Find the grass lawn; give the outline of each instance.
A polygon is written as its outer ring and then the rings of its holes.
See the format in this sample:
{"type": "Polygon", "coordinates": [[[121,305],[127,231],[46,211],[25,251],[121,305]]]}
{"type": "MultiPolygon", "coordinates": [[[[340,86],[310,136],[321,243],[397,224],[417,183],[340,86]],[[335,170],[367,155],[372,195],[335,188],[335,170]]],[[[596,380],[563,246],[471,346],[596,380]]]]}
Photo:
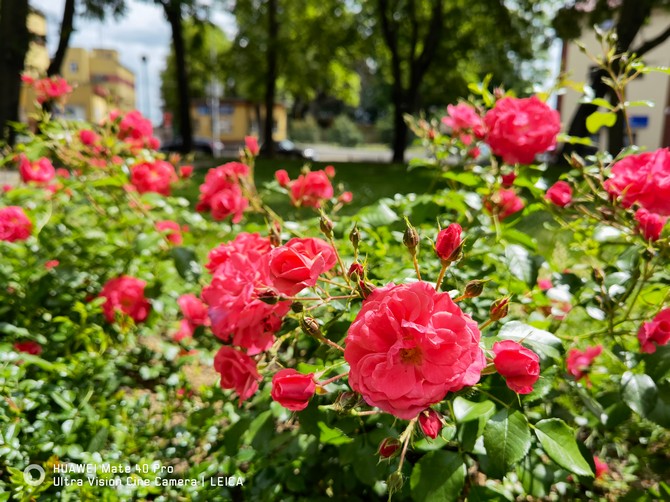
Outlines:
{"type": "MultiPolygon", "coordinates": [[[[337,171],[334,180],[336,193],[340,192],[337,185],[342,184],[344,190],[351,190],[354,195],[353,202],[342,211],[346,214],[352,214],[362,207],[369,205],[383,197],[392,197],[397,193],[425,193],[431,186],[435,172],[427,169],[415,169],[408,173],[406,165],[399,164],[357,163],[329,163],[315,162],[311,164],[312,170],[322,169],[327,165],[333,165],[337,171]]],[[[304,162],[300,160],[273,159],[257,159],[255,171],[256,183],[260,187],[266,182],[273,180],[275,171],[279,169],[285,169],[293,180],[299,175],[304,162]]],[[[194,182],[186,192],[179,194],[195,202],[198,197],[198,187],[203,180],[208,168],[217,166],[231,160],[223,159],[203,159],[195,161],[194,182]]],[[[272,194],[267,201],[272,207],[282,211],[288,207],[288,198],[280,194],[272,194]]]]}

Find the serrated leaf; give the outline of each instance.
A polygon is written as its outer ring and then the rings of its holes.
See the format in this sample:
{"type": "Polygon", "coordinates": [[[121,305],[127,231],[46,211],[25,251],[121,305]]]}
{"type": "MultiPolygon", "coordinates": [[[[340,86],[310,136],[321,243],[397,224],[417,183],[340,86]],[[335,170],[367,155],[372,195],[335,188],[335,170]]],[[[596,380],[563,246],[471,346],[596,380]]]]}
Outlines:
{"type": "Polygon", "coordinates": [[[427,454],[414,465],[410,479],[410,486],[413,500],[417,502],[447,502],[459,500],[465,483],[466,467],[461,457],[456,453],[450,451],[438,450],[427,454]]]}
{"type": "Polygon", "coordinates": [[[492,464],[501,469],[503,473],[507,472],[511,466],[518,462],[526,456],[530,448],[531,438],[528,422],[525,416],[517,410],[503,409],[488,420],[484,433],[484,445],[492,464]]]}
{"type": "Polygon", "coordinates": [[[596,111],[587,117],[586,122],[586,126],[588,131],[592,134],[596,133],[603,127],[612,127],[616,123],[617,117],[616,113],[612,112],[604,112],[596,111]]]}
{"type": "Polygon", "coordinates": [[[658,395],[658,390],[654,381],[651,377],[645,374],[634,374],[627,372],[622,376],[621,385],[621,392],[623,401],[634,411],[643,417],[650,413],[655,408],[658,395]]]}
{"type": "Polygon", "coordinates": [[[526,344],[539,354],[539,355],[555,359],[560,357],[563,347],[560,339],[548,331],[542,330],[518,321],[511,321],[504,325],[498,334],[499,339],[509,339],[526,344]]]}
{"type": "Polygon", "coordinates": [[[481,417],[485,417],[487,419],[495,413],[495,406],[493,402],[489,401],[477,402],[477,403],[469,401],[459,396],[454,399],[453,406],[454,417],[458,423],[462,423],[478,419],[481,417]]]}
{"type": "Polygon", "coordinates": [[[535,425],[534,431],[544,451],[556,464],[573,473],[579,475],[593,477],[593,472],[587,461],[582,455],[576,442],[574,432],[566,423],[559,419],[550,419],[542,420],[535,425]]]}

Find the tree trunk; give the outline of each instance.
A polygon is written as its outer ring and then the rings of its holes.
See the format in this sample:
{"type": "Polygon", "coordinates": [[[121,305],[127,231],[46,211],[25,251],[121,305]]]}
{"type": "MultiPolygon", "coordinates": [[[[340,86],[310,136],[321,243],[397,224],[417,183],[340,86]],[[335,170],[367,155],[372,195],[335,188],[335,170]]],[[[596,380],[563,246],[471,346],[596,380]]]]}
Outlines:
{"type": "Polygon", "coordinates": [[[47,75],[52,76],[60,74],[62,70],[61,69],[69,43],[71,35],[74,29],[73,24],[75,12],[75,0],[66,0],[62,20],[58,46],[56,52],[53,57],[47,70],[47,75]]]}
{"type": "Polygon", "coordinates": [[[274,154],[273,132],[274,112],[274,106],[277,75],[278,71],[277,66],[277,41],[278,37],[277,6],[278,0],[268,0],[268,32],[267,51],[266,55],[267,61],[267,69],[264,104],[265,106],[265,119],[263,135],[263,154],[271,158],[274,154]]]}
{"type": "Polygon", "coordinates": [[[18,122],[19,101],[21,85],[21,74],[24,69],[25,56],[28,50],[30,37],[27,26],[28,6],[28,0],[0,0],[0,33],[4,34],[0,38],[0,139],[5,140],[11,145],[15,139],[15,133],[13,129],[8,127],[8,122],[18,122]]]}
{"type": "MultiPolygon", "coordinates": [[[[407,141],[407,126],[404,120],[405,107],[404,90],[397,88],[393,90],[393,120],[392,163],[404,163],[404,157],[407,141]]],[[[394,88],[399,86],[394,83],[394,88]]]]}
{"type": "Polygon", "coordinates": [[[170,0],[168,3],[163,4],[167,18],[172,30],[172,36],[175,53],[175,62],[177,77],[179,127],[182,144],[181,152],[186,153],[190,152],[193,146],[192,131],[192,122],[190,110],[190,95],[188,81],[188,73],[186,65],[186,58],[183,34],[182,13],[181,6],[179,1],[170,0]]]}

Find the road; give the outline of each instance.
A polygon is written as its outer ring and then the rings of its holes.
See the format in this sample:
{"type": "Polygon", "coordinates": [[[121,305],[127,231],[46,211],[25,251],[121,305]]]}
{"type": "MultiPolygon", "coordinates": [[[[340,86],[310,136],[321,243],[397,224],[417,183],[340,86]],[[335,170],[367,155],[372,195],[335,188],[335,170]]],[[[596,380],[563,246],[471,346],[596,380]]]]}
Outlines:
{"type": "MultiPolygon", "coordinates": [[[[331,145],[315,144],[317,145],[301,145],[306,148],[312,148],[314,151],[314,160],[321,162],[370,162],[387,163],[391,161],[392,155],[392,151],[389,149],[374,147],[343,147],[331,145]]],[[[413,158],[425,156],[425,150],[418,148],[414,148],[406,150],[405,157],[406,162],[413,158]]]]}

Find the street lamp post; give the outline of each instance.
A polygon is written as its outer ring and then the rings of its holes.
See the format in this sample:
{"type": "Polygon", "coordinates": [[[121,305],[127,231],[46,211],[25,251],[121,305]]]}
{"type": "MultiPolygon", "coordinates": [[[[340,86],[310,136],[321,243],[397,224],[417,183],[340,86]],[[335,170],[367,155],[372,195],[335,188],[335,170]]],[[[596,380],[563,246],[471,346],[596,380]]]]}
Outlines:
{"type": "Polygon", "coordinates": [[[142,66],[143,76],[144,98],[145,112],[145,116],[150,119],[151,110],[150,105],[150,98],[148,70],[148,55],[141,55],[142,66]]]}

